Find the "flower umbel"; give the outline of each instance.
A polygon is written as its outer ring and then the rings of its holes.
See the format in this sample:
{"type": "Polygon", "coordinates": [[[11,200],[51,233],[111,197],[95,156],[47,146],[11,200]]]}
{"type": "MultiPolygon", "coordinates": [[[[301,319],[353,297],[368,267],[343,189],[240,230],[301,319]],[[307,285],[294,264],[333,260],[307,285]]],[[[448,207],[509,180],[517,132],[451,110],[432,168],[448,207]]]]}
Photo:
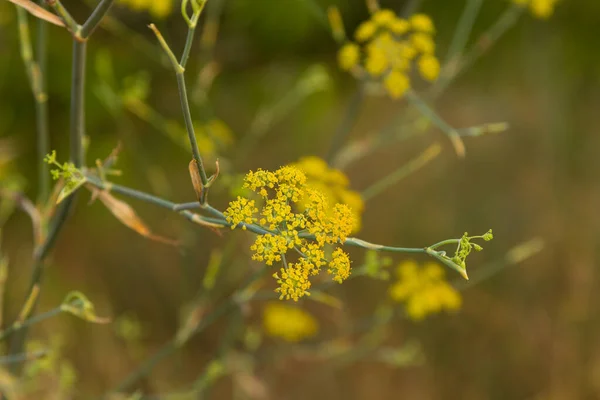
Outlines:
{"type": "Polygon", "coordinates": [[[424,14],[416,14],[408,19],[399,18],[392,10],[382,9],[372,14],[371,18],[359,25],[355,33],[356,43],[350,41],[343,45],[338,54],[338,60],[341,68],[350,71],[357,77],[379,82],[391,97],[396,99],[402,97],[411,86],[409,75],[414,66],[422,78],[428,81],[436,81],[440,68],[439,62],[435,55],[435,43],[433,37],[435,33],[435,27],[430,17],[424,14]]]}
{"type": "Polygon", "coordinates": [[[314,336],[318,330],[318,323],[312,315],[305,311],[299,308],[275,302],[271,302],[266,305],[263,314],[263,323],[266,334],[273,337],[278,337],[289,342],[298,342],[304,339],[314,336]]]}
{"type": "Polygon", "coordinates": [[[459,309],[461,305],[461,299],[460,294],[444,279],[445,271],[439,264],[430,262],[421,267],[415,262],[411,260],[407,260],[399,265],[397,271],[398,281],[391,286],[389,290],[390,297],[397,302],[404,302],[408,316],[413,320],[418,321],[424,319],[427,315],[441,312],[442,310],[454,311],[459,309]]]}
{"type": "Polygon", "coordinates": [[[364,209],[364,203],[359,193],[350,189],[350,183],[345,174],[341,171],[336,169],[330,168],[324,160],[315,156],[309,156],[301,158],[298,162],[291,165],[303,171],[307,178],[306,185],[311,188],[323,194],[331,206],[325,211],[330,215],[333,211],[336,203],[346,204],[351,210],[353,221],[352,233],[356,233],[360,230],[361,222],[361,216],[364,209]]]}
{"type": "Polygon", "coordinates": [[[261,207],[255,207],[255,201],[240,196],[230,203],[224,214],[233,229],[239,226],[246,230],[248,224],[259,223],[267,233],[258,235],[255,241],[250,248],[253,252],[252,258],[269,266],[280,261],[284,266],[273,276],[279,286],[276,290],[282,299],[298,301],[302,297],[309,294],[311,283],[309,276],[318,274],[323,266],[329,264],[328,271],[339,284],[349,277],[351,263],[347,254],[340,248],[334,248],[330,262],[325,257],[325,247],[338,245],[344,242],[355,225],[353,211],[348,205],[338,203],[330,208],[326,196],[308,184],[306,174],[294,166],[284,166],[274,172],[262,170],[250,171],[245,177],[244,188],[249,189],[261,198],[261,207]]]}

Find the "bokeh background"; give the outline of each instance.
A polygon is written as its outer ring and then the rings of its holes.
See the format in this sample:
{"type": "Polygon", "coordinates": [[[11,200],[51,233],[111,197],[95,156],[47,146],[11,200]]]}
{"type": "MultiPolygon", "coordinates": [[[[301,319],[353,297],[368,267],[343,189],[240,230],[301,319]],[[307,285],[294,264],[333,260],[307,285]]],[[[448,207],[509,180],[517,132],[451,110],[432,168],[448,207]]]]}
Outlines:
{"type": "MultiPolygon", "coordinates": [[[[359,236],[373,242],[414,247],[493,228],[496,238],[470,260],[471,272],[502,259],[512,247],[536,237],[544,241],[543,251],[463,291],[463,307],[458,314],[434,316],[421,322],[397,321],[389,326],[385,345],[397,346],[412,340],[420,341],[423,354],[419,364],[399,368],[368,357],[334,368],[293,354],[295,346],[264,338],[269,356],[256,361],[257,373],[271,398],[374,399],[600,399],[600,305],[598,267],[600,251],[600,142],[598,114],[600,107],[600,2],[585,0],[560,1],[552,18],[542,21],[525,12],[518,23],[440,97],[435,108],[453,126],[466,127],[505,120],[511,127],[504,133],[466,139],[467,158],[458,159],[441,131],[435,129],[377,152],[345,168],[354,189],[359,191],[419,153],[434,139],[443,144],[443,154],[425,167],[367,203],[359,236]]],[[[192,100],[192,114],[202,123],[216,118],[225,122],[234,140],[216,147],[224,173],[223,186],[211,192],[211,204],[225,209],[236,173],[260,168],[273,169],[307,155],[324,156],[358,84],[336,66],[337,45],[311,6],[339,5],[348,33],[369,16],[362,0],[220,0],[220,29],[212,56],[195,45],[187,71],[192,100]],[[283,111],[265,129],[254,127],[257,115],[282,101],[300,82],[309,82],[310,92],[283,111]],[[218,73],[205,99],[200,86],[213,71],[198,74],[209,59],[218,63],[218,73]],[[258,140],[248,140],[249,133],[259,130],[258,140]]],[[[75,398],[88,398],[112,387],[177,331],[182,311],[199,290],[213,248],[227,248],[241,254],[247,250],[247,238],[240,231],[220,237],[160,208],[128,199],[156,234],[185,241],[182,250],[151,241],[122,226],[99,202],[88,204],[89,194],[84,193],[49,258],[39,311],[55,307],[69,290],[81,290],[93,301],[100,316],[135,318],[141,330],[135,341],[128,341],[110,325],[94,325],[63,315],[36,326],[31,335],[44,343],[60,339],[62,355],[77,373],[75,398]]],[[[187,170],[189,152],[166,133],[161,121],[148,123],[118,101],[147,90],[146,102],[168,120],[182,124],[175,77],[145,25],[154,21],[174,48],[181,49],[187,32],[177,11],[161,19],[119,4],[109,13],[116,22],[100,28],[89,43],[87,107],[88,163],[107,156],[120,140],[123,146],[118,165],[124,175],[112,180],[180,202],[194,200],[187,170]]],[[[0,136],[16,139],[18,155],[13,164],[27,182],[25,193],[34,199],[37,193],[34,105],[19,53],[14,6],[0,3],[0,136]]],[[[167,393],[187,386],[204,372],[208,361],[218,355],[220,340],[227,324],[225,319],[189,342],[184,350],[160,363],[138,386],[149,393],[167,393]]],[[[62,29],[49,28],[49,80],[51,146],[64,160],[68,153],[68,123],[71,47],[69,35],[62,29]]],[[[31,264],[31,227],[26,215],[16,212],[3,229],[2,251],[10,257],[4,321],[14,320],[28,286],[31,264]]],[[[358,320],[370,314],[386,295],[384,284],[360,278],[334,289],[345,302],[341,311],[311,301],[302,304],[318,317],[323,329],[315,340],[336,337],[336,322],[358,320]]],[[[367,96],[349,137],[353,141],[385,126],[407,107],[405,102],[367,96]]],[[[424,0],[419,7],[436,21],[438,54],[445,54],[465,1],[424,0]]],[[[221,280],[223,298],[256,266],[247,256],[233,259],[221,280]]],[[[474,26],[470,45],[510,4],[504,0],[486,0],[474,26]]],[[[260,301],[247,309],[233,348],[243,349],[244,326],[260,328],[260,301]]],[[[248,398],[235,389],[230,377],[216,382],[212,398],[248,398]]],[[[78,1],[63,2],[80,21],[91,9],[78,1]]],[[[403,0],[381,0],[381,5],[399,11],[408,3],[403,0]]],[[[407,258],[396,253],[395,264],[407,258]]],[[[363,252],[351,251],[358,261],[363,252]]]]}

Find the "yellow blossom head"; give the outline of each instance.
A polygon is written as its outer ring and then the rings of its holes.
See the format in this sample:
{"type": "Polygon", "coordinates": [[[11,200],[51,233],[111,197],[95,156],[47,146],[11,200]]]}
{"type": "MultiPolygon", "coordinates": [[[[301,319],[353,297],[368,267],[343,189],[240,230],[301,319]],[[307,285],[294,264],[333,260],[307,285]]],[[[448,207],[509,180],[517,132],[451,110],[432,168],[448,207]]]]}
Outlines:
{"type": "Polygon", "coordinates": [[[434,81],[439,75],[439,62],[435,56],[435,44],[434,40],[435,28],[431,18],[424,14],[417,14],[407,19],[399,18],[392,10],[381,9],[372,14],[370,19],[360,24],[355,33],[354,37],[357,43],[348,42],[339,50],[338,59],[341,69],[348,70],[359,77],[380,82],[383,89],[394,99],[402,97],[411,86],[410,73],[412,66],[416,64],[416,70],[422,78],[428,81],[434,81]]]}
{"type": "Polygon", "coordinates": [[[445,279],[445,270],[439,265],[431,261],[420,267],[415,261],[409,260],[402,263],[398,266],[397,273],[398,280],[390,287],[389,292],[391,299],[397,302],[404,302],[407,314],[412,320],[421,320],[430,314],[437,313],[445,309],[451,311],[458,310],[461,305],[461,299],[460,295],[445,279]]]}
{"type": "MultiPolygon", "coordinates": [[[[306,175],[302,170],[292,165],[279,168],[274,172],[262,170],[250,171],[244,179],[244,187],[257,194],[258,200],[240,197],[230,203],[223,214],[233,230],[237,227],[247,230],[249,225],[254,232],[260,231],[250,249],[253,253],[252,259],[270,265],[281,264],[280,270],[273,275],[278,286],[277,291],[281,299],[298,301],[302,297],[309,294],[311,283],[309,276],[317,275],[323,266],[329,264],[329,273],[334,275],[332,279],[340,283],[350,276],[350,261],[346,253],[334,247],[343,243],[355,226],[354,210],[346,204],[335,203],[336,198],[332,198],[331,204],[325,195],[309,185],[306,175]],[[334,250],[331,261],[325,258],[325,246],[333,246],[334,250]]],[[[329,171],[326,175],[328,182],[334,182],[344,190],[348,182],[346,177],[338,171],[329,171]]],[[[313,165],[313,173],[321,167],[317,163],[313,165]]],[[[346,198],[357,201],[353,196],[346,193],[346,198]]]]}
{"type": "Polygon", "coordinates": [[[278,337],[289,342],[298,342],[304,339],[314,336],[317,332],[319,327],[316,319],[309,313],[299,308],[276,302],[271,302],[266,305],[263,314],[263,325],[266,334],[273,337],[278,337]]]}

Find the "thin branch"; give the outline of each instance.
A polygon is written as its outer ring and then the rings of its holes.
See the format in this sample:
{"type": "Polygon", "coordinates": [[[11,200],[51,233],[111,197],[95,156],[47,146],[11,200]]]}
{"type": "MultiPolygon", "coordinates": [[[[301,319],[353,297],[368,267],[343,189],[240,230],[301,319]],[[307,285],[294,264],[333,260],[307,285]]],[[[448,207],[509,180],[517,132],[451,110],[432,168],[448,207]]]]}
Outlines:
{"type": "Polygon", "coordinates": [[[91,34],[92,34],[108,11],[113,3],[114,0],[102,0],[94,10],[90,16],[86,21],[81,28],[80,35],[84,40],[89,38],[91,34]]]}
{"type": "MultiPolygon", "coordinates": [[[[38,170],[39,189],[38,196],[38,203],[41,204],[47,201],[50,193],[50,178],[48,169],[43,159],[49,152],[49,129],[48,106],[47,83],[47,26],[46,22],[42,20],[38,20],[37,25],[36,63],[39,76],[39,84],[38,91],[35,95],[36,112],[36,119],[38,170]]],[[[39,5],[43,8],[45,4],[44,0],[39,0],[39,5]]]]}
{"type": "Polygon", "coordinates": [[[465,147],[461,137],[455,128],[451,126],[437,114],[435,110],[431,107],[413,91],[409,90],[406,94],[407,100],[435,125],[443,131],[449,138],[455,150],[456,154],[460,157],[464,157],[465,153],[465,147]]]}
{"type": "Polygon", "coordinates": [[[477,16],[484,0],[467,0],[465,7],[459,21],[449,48],[446,58],[446,63],[450,62],[455,58],[461,56],[469,38],[471,32],[477,16]]]}
{"type": "Polygon", "coordinates": [[[79,38],[78,34],[79,35],[81,27],[62,4],[59,0],[48,0],[47,4],[53,8],[55,12],[59,15],[64,22],[67,28],[72,34],[75,37],[79,38]]]}
{"type": "Polygon", "coordinates": [[[350,134],[354,125],[358,117],[360,108],[364,102],[365,99],[363,86],[361,84],[352,96],[344,114],[343,118],[333,138],[326,157],[327,163],[331,165],[335,156],[350,134]]]}
{"type": "Polygon", "coordinates": [[[18,363],[22,362],[31,361],[44,357],[48,354],[48,350],[39,350],[29,353],[24,353],[0,357],[0,365],[4,365],[18,363]]]}
{"type": "Polygon", "coordinates": [[[469,52],[462,57],[456,58],[444,66],[439,78],[432,87],[427,97],[431,99],[437,98],[453,81],[470,67],[496,43],[500,37],[504,35],[518,20],[525,9],[521,5],[513,4],[502,14],[490,28],[481,35],[469,52]]]}
{"type": "Polygon", "coordinates": [[[438,143],[434,143],[419,155],[389,174],[375,182],[361,193],[361,196],[365,202],[368,201],[394,185],[401,180],[415,172],[426,165],[441,153],[441,147],[438,143]]]}
{"type": "Polygon", "coordinates": [[[0,341],[5,339],[12,334],[27,328],[33,325],[53,317],[59,315],[63,310],[59,307],[56,308],[28,319],[23,322],[19,323],[14,323],[9,327],[0,333],[0,341]]]}
{"type": "MultiPolygon", "coordinates": [[[[194,129],[188,100],[184,74],[185,69],[178,61],[170,48],[159,31],[153,23],[148,26],[153,32],[157,38],[161,46],[168,56],[170,60],[176,75],[182,110],[188,135],[193,157],[197,164],[203,187],[203,194],[201,197],[201,203],[205,203],[207,199],[207,193],[209,182],[199,150],[194,129]]],[[[191,47],[191,40],[188,34],[189,43],[191,47]]]]}

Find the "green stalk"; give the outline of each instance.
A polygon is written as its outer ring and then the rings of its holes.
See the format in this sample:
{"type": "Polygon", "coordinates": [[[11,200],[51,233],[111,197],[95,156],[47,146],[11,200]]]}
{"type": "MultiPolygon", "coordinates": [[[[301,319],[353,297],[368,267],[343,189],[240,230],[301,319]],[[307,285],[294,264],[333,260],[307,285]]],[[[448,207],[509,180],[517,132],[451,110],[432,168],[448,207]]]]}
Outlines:
{"type": "Polygon", "coordinates": [[[86,21],[81,28],[80,34],[82,39],[87,40],[91,35],[97,27],[112,5],[114,0],[102,0],[94,10],[90,16],[86,21]]]}
{"type": "Polygon", "coordinates": [[[484,0],[467,0],[467,2],[460,18],[446,57],[446,64],[456,57],[460,57],[466,45],[468,40],[477,16],[484,0]]]}
{"type": "Polygon", "coordinates": [[[60,307],[56,308],[46,312],[30,318],[21,323],[15,323],[0,333],[0,341],[5,339],[12,334],[21,330],[26,329],[33,325],[53,317],[61,313],[62,311],[60,307]]]}
{"type": "Polygon", "coordinates": [[[333,138],[325,160],[330,166],[334,160],[334,158],[338,151],[346,141],[352,130],[358,117],[360,108],[364,102],[365,96],[363,87],[360,85],[353,95],[347,107],[341,123],[338,128],[333,138]]]}
{"type": "MultiPolygon", "coordinates": [[[[70,116],[70,158],[75,167],[82,168],[85,162],[83,142],[85,131],[85,73],[87,41],[88,37],[108,10],[113,0],[103,0],[94,11],[86,23],[85,36],[81,36],[82,29],[58,0],[48,2],[61,17],[69,28],[73,35],[73,47],[70,116]]],[[[72,194],[60,203],[50,222],[50,228],[42,243],[34,250],[33,259],[33,268],[27,298],[30,298],[33,291],[36,287],[40,288],[43,277],[44,261],[48,253],[53,247],[60,231],[68,217],[74,204],[77,192],[72,194]]],[[[28,328],[20,329],[18,334],[14,335],[9,346],[9,355],[22,353],[28,333],[28,328]]],[[[33,314],[37,305],[37,298],[31,309],[31,314],[33,314]]],[[[19,368],[15,363],[11,368],[12,372],[16,372],[19,368]]]]}
{"type": "MultiPolygon", "coordinates": [[[[38,203],[42,204],[46,202],[49,196],[50,190],[50,178],[47,166],[43,160],[45,156],[49,151],[49,129],[48,110],[47,79],[47,23],[41,19],[38,19],[37,26],[36,62],[39,73],[39,91],[35,94],[36,114],[37,147],[39,187],[38,198],[38,203]]],[[[42,7],[46,6],[44,0],[39,0],[39,5],[42,7]]]]}
{"type": "Polygon", "coordinates": [[[362,199],[366,202],[383,192],[401,180],[415,172],[426,165],[440,154],[441,150],[441,146],[437,143],[434,143],[418,156],[394,171],[374,183],[362,192],[361,195],[362,199]]]}

